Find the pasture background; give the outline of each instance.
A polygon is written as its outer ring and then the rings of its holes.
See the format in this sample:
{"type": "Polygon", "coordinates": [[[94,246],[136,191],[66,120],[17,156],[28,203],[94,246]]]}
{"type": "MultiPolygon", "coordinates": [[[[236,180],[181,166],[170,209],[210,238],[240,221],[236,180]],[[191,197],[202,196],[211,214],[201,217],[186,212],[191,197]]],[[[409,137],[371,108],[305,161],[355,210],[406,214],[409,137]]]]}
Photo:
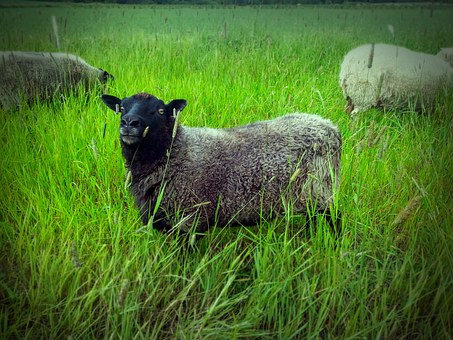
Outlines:
{"type": "Polygon", "coordinates": [[[339,125],[343,135],[342,176],[336,199],[343,214],[343,234],[335,247],[323,221],[319,222],[317,234],[305,229],[303,218],[289,214],[253,228],[238,227],[210,232],[192,249],[184,248],[173,238],[142,227],[132,199],[124,186],[124,169],[117,133],[118,117],[103,105],[95,92],[87,99],[78,92],[56,101],[25,105],[17,112],[1,112],[0,281],[0,333],[2,338],[283,338],[451,338],[453,326],[453,184],[453,100],[450,92],[429,116],[408,112],[382,112],[371,110],[352,122],[343,109],[345,103],[338,84],[338,73],[343,54],[359,44],[373,42],[395,43],[415,50],[436,53],[440,47],[453,46],[452,6],[361,6],[216,7],[52,4],[25,2],[0,7],[0,50],[68,51],[113,74],[116,79],[104,90],[121,97],[141,91],[150,92],[167,101],[184,97],[189,103],[181,117],[181,123],[194,126],[230,127],[295,111],[319,113],[339,125]],[[51,26],[51,15],[57,18],[60,44],[58,50],[51,26]]]}

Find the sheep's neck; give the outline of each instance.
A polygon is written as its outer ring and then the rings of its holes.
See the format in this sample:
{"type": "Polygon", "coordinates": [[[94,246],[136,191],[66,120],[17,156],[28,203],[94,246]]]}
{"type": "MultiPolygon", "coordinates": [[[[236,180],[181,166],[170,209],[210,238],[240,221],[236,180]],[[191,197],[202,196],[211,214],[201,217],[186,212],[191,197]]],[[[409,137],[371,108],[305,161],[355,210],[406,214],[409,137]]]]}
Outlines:
{"type": "Polygon", "coordinates": [[[127,168],[131,171],[133,177],[137,179],[147,175],[152,171],[158,167],[165,164],[167,160],[169,150],[172,145],[171,129],[168,129],[166,132],[158,136],[156,135],[150,135],[139,144],[140,145],[132,146],[128,145],[121,142],[123,154],[127,168]]]}

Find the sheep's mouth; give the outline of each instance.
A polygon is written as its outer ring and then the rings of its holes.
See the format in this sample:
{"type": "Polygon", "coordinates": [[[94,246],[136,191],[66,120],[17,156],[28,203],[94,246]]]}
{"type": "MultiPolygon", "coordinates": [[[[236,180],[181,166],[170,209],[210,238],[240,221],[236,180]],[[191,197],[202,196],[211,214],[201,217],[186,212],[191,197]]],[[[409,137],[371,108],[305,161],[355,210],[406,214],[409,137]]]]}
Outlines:
{"type": "Polygon", "coordinates": [[[138,127],[121,127],[120,130],[120,137],[122,141],[126,144],[136,144],[140,142],[143,138],[143,129],[138,127]]]}
{"type": "Polygon", "coordinates": [[[136,144],[140,142],[142,139],[142,135],[132,134],[121,134],[120,137],[123,143],[130,145],[136,144]]]}

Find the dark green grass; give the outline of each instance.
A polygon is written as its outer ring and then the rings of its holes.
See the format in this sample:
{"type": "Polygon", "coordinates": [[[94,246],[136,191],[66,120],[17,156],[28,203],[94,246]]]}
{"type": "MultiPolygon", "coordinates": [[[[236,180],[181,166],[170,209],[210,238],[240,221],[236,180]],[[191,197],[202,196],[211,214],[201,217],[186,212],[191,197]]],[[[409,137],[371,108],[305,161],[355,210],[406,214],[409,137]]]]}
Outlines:
{"type": "Polygon", "coordinates": [[[1,112],[0,281],[0,334],[5,338],[282,338],[452,338],[453,321],[453,211],[453,102],[451,94],[439,100],[433,114],[370,111],[351,121],[343,110],[345,103],[338,84],[338,71],[343,55],[354,46],[372,41],[390,42],[435,54],[440,47],[453,46],[451,6],[364,7],[230,7],[226,8],[76,5],[45,6],[1,9],[0,49],[6,50],[56,50],[49,17],[55,14],[59,27],[61,47],[112,73],[116,78],[105,91],[122,97],[145,90],[167,101],[183,97],[190,103],[181,115],[181,123],[193,126],[230,127],[295,111],[319,113],[339,125],[344,141],[340,187],[335,199],[343,215],[343,235],[335,242],[322,218],[308,231],[304,218],[291,213],[253,226],[211,230],[192,247],[183,246],[176,237],[164,235],[142,226],[132,199],[125,187],[125,173],[117,134],[118,117],[102,104],[94,90],[88,100],[80,93],[69,94],[65,99],[22,106],[18,112],[1,112]],[[387,24],[394,25],[395,35],[389,33],[387,24]]]}

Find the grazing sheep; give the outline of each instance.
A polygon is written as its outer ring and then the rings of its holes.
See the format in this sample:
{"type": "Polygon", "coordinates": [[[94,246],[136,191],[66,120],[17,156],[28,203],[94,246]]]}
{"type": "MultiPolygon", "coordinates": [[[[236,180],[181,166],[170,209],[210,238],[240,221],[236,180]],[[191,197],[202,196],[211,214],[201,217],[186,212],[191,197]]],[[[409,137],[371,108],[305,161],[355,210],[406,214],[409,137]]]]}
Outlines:
{"type": "Polygon", "coordinates": [[[286,205],[291,205],[294,210],[307,213],[307,206],[318,212],[326,213],[329,222],[335,228],[330,217],[333,190],[338,181],[342,140],[338,129],[331,122],[316,115],[296,113],[265,121],[228,129],[188,127],[177,124],[177,115],[186,105],[186,100],[174,100],[167,104],[148,93],[140,93],[123,99],[103,94],[100,99],[112,110],[121,111],[120,140],[126,165],[131,174],[131,191],[140,210],[143,223],[147,225],[150,220],[156,229],[166,231],[173,229],[185,231],[196,226],[197,231],[204,231],[213,225],[224,226],[230,223],[239,224],[252,224],[260,221],[260,216],[267,217],[283,212],[286,205]]]}
{"type": "Polygon", "coordinates": [[[436,56],[440,57],[441,58],[447,62],[452,66],[453,66],[453,47],[450,47],[446,48],[441,48],[441,49],[436,56]]]}
{"type": "Polygon", "coordinates": [[[0,51],[0,100],[1,104],[4,109],[13,109],[18,106],[22,97],[26,99],[31,103],[37,99],[46,99],[51,98],[57,93],[64,93],[72,88],[76,88],[81,83],[87,90],[90,85],[100,81],[102,83],[106,82],[107,78],[112,77],[106,72],[87,64],[84,60],[77,56],[65,53],[31,52],[7,51],[0,51]]]}
{"type": "Polygon", "coordinates": [[[357,47],[346,54],[342,63],[339,78],[341,88],[347,101],[346,111],[353,115],[371,108],[399,109],[412,108],[419,110],[431,109],[437,96],[443,92],[447,91],[453,81],[453,70],[448,63],[436,56],[428,54],[417,52],[398,46],[382,44],[368,44],[357,47]]]}

